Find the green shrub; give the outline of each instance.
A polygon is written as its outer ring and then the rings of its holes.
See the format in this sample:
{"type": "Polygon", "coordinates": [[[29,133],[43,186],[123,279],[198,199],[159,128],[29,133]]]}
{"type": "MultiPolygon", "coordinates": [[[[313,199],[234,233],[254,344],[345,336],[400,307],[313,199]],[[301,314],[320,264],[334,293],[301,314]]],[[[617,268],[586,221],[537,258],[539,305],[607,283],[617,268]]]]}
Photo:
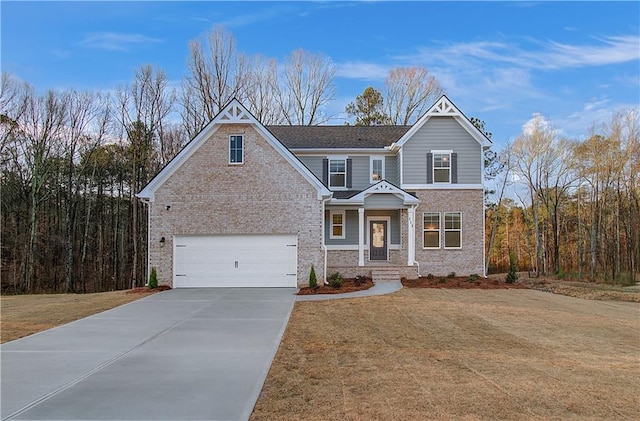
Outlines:
{"type": "Polygon", "coordinates": [[[448,275],[449,279],[450,278],[456,277],[456,273],[454,272],[450,272],[448,275]]]}
{"type": "Polygon", "coordinates": [[[509,253],[509,270],[506,277],[505,282],[510,284],[515,282],[518,278],[517,270],[515,260],[515,254],[512,250],[509,253]]]}
{"type": "Polygon", "coordinates": [[[477,281],[480,277],[478,274],[471,274],[467,279],[468,282],[473,282],[477,281]]]}
{"type": "Polygon", "coordinates": [[[431,273],[430,272],[427,276],[427,279],[433,279],[436,277],[431,273]]]}
{"type": "Polygon", "coordinates": [[[157,272],[155,267],[151,267],[151,272],[149,277],[148,288],[150,289],[154,289],[158,287],[157,272]]]}
{"type": "Polygon", "coordinates": [[[342,276],[339,272],[335,272],[337,273],[332,274],[329,279],[329,285],[334,288],[338,289],[342,286],[343,280],[342,276]]]}
{"type": "Polygon", "coordinates": [[[317,289],[318,288],[317,279],[314,267],[312,264],[310,271],[309,278],[309,287],[313,289],[317,289]]]}
{"type": "Polygon", "coordinates": [[[447,281],[447,279],[443,277],[440,277],[439,279],[439,283],[446,283],[447,281]]]}

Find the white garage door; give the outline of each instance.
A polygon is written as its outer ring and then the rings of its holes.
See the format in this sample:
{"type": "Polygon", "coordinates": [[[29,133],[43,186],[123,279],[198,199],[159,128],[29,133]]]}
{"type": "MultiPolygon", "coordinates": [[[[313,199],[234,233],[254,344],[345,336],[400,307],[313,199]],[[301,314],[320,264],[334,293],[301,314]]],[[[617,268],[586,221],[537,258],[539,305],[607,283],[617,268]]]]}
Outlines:
{"type": "Polygon", "coordinates": [[[234,235],[232,236],[175,236],[174,241],[174,288],[197,287],[297,287],[297,235],[234,235]]]}

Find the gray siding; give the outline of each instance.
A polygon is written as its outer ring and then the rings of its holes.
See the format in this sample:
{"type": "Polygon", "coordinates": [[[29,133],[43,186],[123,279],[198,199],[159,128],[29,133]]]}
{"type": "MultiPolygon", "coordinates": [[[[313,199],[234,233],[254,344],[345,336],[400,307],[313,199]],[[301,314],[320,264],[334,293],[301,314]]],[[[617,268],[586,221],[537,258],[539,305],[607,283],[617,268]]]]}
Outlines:
{"type": "Polygon", "coordinates": [[[403,145],[403,175],[405,184],[426,184],[426,154],[431,150],[451,150],[458,154],[458,184],[480,184],[482,179],[481,168],[481,145],[474,139],[467,132],[453,117],[433,117],[403,145]]]}
{"type": "Polygon", "coordinates": [[[389,182],[395,185],[399,185],[399,175],[398,160],[397,156],[385,156],[385,179],[389,182]]]}
{"type": "Polygon", "coordinates": [[[396,209],[400,207],[404,207],[402,199],[392,194],[387,193],[385,194],[376,194],[369,196],[365,199],[365,208],[376,209],[396,209]]]}
{"type": "Polygon", "coordinates": [[[370,176],[369,174],[370,160],[369,156],[349,156],[352,160],[352,190],[363,190],[370,186],[370,176]]]}
{"type": "Polygon", "coordinates": [[[345,239],[331,239],[330,236],[331,222],[329,209],[325,213],[325,245],[358,245],[358,210],[347,210],[345,214],[345,239]]]}
{"type": "Polygon", "coordinates": [[[322,168],[323,156],[297,156],[303,164],[308,167],[311,172],[318,177],[318,179],[322,180],[322,168]]]}
{"type": "MultiPolygon", "coordinates": [[[[345,215],[346,223],[345,229],[346,239],[330,239],[330,210],[325,211],[325,245],[358,245],[358,231],[359,227],[358,214],[358,210],[347,210],[345,215]]],[[[400,211],[390,211],[376,210],[374,211],[365,211],[365,228],[364,235],[366,235],[367,228],[366,225],[366,218],[376,216],[381,216],[390,217],[391,244],[400,244],[401,231],[400,224],[400,211]]],[[[366,238],[363,243],[367,243],[366,238]]]]}

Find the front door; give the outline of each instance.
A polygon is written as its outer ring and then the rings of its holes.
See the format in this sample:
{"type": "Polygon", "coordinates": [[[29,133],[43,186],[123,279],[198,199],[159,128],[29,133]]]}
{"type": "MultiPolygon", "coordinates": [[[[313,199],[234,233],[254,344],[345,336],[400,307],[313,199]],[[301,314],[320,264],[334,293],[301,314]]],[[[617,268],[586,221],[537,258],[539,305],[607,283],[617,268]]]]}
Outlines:
{"type": "Polygon", "coordinates": [[[369,255],[369,260],[388,260],[387,251],[388,247],[387,234],[387,221],[370,221],[369,255]]]}

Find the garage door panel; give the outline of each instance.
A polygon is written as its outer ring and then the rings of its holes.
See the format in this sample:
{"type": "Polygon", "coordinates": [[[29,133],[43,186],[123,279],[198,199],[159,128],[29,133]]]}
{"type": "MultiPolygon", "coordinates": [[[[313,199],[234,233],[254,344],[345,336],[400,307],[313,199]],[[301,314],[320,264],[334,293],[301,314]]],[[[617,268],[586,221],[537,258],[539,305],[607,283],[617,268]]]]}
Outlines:
{"type": "Polygon", "coordinates": [[[174,287],[295,287],[297,283],[297,235],[234,235],[232,236],[175,236],[174,241],[174,287]]]}

